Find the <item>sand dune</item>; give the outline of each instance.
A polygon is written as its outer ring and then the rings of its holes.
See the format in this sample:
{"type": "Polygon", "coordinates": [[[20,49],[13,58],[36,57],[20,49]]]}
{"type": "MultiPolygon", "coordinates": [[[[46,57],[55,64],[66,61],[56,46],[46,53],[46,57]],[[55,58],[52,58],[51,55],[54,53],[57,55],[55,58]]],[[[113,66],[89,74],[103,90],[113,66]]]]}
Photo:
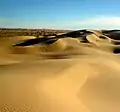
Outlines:
{"type": "Polygon", "coordinates": [[[95,35],[90,35],[92,36],[87,37],[90,43],[80,43],[78,39],[61,39],[53,44],[51,45],[38,45],[27,47],[12,47],[12,44],[17,41],[28,38],[34,38],[32,37],[16,37],[13,39],[1,39],[0,42],[1,47],[0,50],[1,55],[0,56],[0,112],[29,112],[27,111],[34,112],[120,112],[120,62],[119,55],[115,55],[112,51],[113,51],[113,46],[116,46],[112,42],[106,39],[101,39],[95,35]]]}

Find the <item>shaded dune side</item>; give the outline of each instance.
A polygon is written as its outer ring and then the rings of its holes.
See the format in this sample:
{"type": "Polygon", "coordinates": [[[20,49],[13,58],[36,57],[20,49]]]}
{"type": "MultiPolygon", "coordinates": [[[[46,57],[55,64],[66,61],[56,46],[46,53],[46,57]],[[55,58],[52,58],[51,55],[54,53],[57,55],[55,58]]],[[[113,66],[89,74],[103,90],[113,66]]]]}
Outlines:
{"type": "Polygon", "coordinates": [[[22,40],[31,39],[35,38],[37,37],[29,36],[25,36],[9,37],[8,39],[4,38],[1,38],[0,44],[1,46],[0,50],[1,54],[1,60],[4,59],[2,60],[8,59],[5,57],[11,57],[11,59],[16,61],[16,58],[20,58],[21,61],[23,57],[27,57],[23,59],[26,60],[30,61],[30,58],[28,57],[36,57],[36,59],[40,59],[41,56],[42,60],[44,58],[67,58],[71,56],[77,56],[83,54],[89,54],[83,50],[88,50],[88,52],[90,51],[89,48],[94,50],[95,49],[103,50],[104,51],[110,53],[119,53],[120,46],[119,44],[119,40],[117,40],[111,39],[107,36],[103,36],[102,32],[103,31],[95,30],[87,30],[93,32],[93,34],[89,35],[86,37],[89,42],[90,43],[84,43],[80,42],[80,40],[76,38],[77,39],[68,38],[60,39],[52,44],[50,45],[36,45],[24,47],[20,46],[22,47],[17,46],[15,47],[11,46],[14,45],[12,44],[18,42],[22,40]],[[101,38],[101,36],[105,37],[103,38],[101,38]],[[2,55],[3,53],[3,57],[2,55]]]}
{"type": "MultiPolygon", "coordinates": [[[[19,46],[14,47],[12,46],[14,42],[15,43],[18,42],[22,40],[31,39],[35,38],[37,37],[29,36],[18,36],[16,37],[9,37],[9,39],[7,39],[3,38],[2,42],[4,42],[4,46],[6,43],[7,47],[6,45],[6,50],[4,51],[8,50],[9,53],[14,54],[37,54],[39,52],[60,52],[65,50],[68,46],[67,47],[66,42],[67,44],[70,42],[63,41],[66,39],[60,39],[54,43],[50,45],[38,45],[23,47],[21,46],[17,47],[19,46]]],[[[108,37],[110,36],[102,35],[105,33],[99,30],[87,30],[94,33],[90,35],[89,35],[86,37],[89,42],[89,45],[90,44],[96,46],[98,48],[102,48],[102,50],[105,50],[110,51],[114,53],[119,53],[120,46],[119,45],[120,41],[118,40],[112,39],[108,37]]],[[[83,43],[79,41],[79,38],[78,40],[76,39],[78,41],[82,44],[83,43]]],[[[3,45],[3,43],[0,43],[0,45],[3,45]]],[[[88,44],[88,43],[85,43],[85,45],[88,44]]],[[[69,37],[68,41],[70,39],[69,37]]],[[[112,37],[112,34],[111,35],[112,37]]],[[[5,49],[5,46],[4,47],[5,49]]]]}
{"type": "MultiPolygon", "coordinates": [[[[98,47],[101,48],[103,49],[101,50],[105,50],[110,51],[114,53],[119,53],[120,45],[119,46],[120,40],[116,40],[115,41],[114,36],[117,37],[119,37],[120,35],[119,31],[110,31],[105,34],[103,31],[99,30],[86,30],[91,32],[94,34],[86,35],[86,37],[87,41],[91,44],[95,45],[98,49],[98,47]]],[[[62,41],[66,39],[60,39],[51,45],[42,45],[40,49],[40,51],[45,52],[54,52],[54,51],[56,52],[57,50],[60,51],[65,48],[66,42],[62,41]],[[51,47],[52,46],[54,47],[51,47]]],[[[37,50],[35,50],[36,46],[34,49],[32,45],[30,48],[30,45],[27,49],[27,50],[25,49],[26,47],[13,47],[13,49],[14,53],[16,51],[18,51],[15,49],[22,49],[23,50],[17,50],[19,51],[23,51],[26,50],[25,52],[27,52],[28,49],[28,51],[29,53],[29,48],[32,52],[33,51],[32,48],[37,52],[38,48],[37,50]],[[15,50],[14,52],[14,48],[15,50]]],[[[83,39],[80,37],[79,36],[78,40],[80,43],[84,43],[79,39],[83,39]]],[[[75,37],[78,35],[76,34],[75,36],[75,34],[71,36],[75,37]]],[[[67,38],[69,38],[68,36],[67,38]]],[[[87,42],[86,44],[88,44],[87,42]]]]}

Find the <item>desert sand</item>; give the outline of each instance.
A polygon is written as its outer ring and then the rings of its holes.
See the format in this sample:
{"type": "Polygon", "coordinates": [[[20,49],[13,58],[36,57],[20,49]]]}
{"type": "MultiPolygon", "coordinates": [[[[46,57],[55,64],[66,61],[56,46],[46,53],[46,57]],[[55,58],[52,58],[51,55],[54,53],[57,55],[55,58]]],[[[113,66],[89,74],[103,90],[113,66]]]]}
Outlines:
{"type": "Polygon", "coordinates": [[[82,43],[77,39],[61,39],[51,45],[38,45],[27,47],[12,47],[12,44],[20,40],[23,40],[27,38],[33,38],[35,37],[27,36],[11,37],[7,38],[1,37],[0,42],[0,103],[0,112],[120,112],[120,59],[119,55],[115,55],[112,51],[114,45],[111,44],[109,40],[105,40],[99,39],[93,35],[88,37],[91,44],[87,43],[82,43]]]}

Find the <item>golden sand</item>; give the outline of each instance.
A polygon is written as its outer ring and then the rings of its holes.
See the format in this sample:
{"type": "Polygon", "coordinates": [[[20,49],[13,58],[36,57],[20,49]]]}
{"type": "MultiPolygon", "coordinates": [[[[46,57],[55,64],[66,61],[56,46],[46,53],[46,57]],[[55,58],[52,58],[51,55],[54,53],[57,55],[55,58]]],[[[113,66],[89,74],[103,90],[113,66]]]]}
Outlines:
{"type": "MultiPolygon", "coordinates": [[[[66,39],[60,40],[50,46],[44,46],[38,45],[29,47],[21,48],[17,48],[19,47],[14,48],[10,45],[19,40],[17,37],[16,38],[7,40],[7,39],[0,40],[0,46],[1,44],[0,53],[0,112],[120,112],[120,61],[119,56],[112,53],[112,49],[111,45],[108,41],[100,42],[94,40],[92,44],[85,44],[81,43],[76,39],[66,39]]],[[[31,38],[30,36],[26,38],[31,38]]]]}

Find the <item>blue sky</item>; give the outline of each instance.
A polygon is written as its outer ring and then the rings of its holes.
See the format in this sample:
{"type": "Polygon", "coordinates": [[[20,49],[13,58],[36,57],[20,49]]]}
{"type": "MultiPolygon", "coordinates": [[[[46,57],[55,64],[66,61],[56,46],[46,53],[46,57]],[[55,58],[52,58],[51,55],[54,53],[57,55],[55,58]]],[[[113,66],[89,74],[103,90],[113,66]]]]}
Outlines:
{"type": "Polygon", "coordinates": [[[21,28],[44,28],[63,29],[72,29],[91,28],[103,28],[101,29],[108,28],[113,28],[115,29],[120,28],[120,0],[72,0],[1,0],[0,3],[0,27],[4,27],[21,28]]]}

